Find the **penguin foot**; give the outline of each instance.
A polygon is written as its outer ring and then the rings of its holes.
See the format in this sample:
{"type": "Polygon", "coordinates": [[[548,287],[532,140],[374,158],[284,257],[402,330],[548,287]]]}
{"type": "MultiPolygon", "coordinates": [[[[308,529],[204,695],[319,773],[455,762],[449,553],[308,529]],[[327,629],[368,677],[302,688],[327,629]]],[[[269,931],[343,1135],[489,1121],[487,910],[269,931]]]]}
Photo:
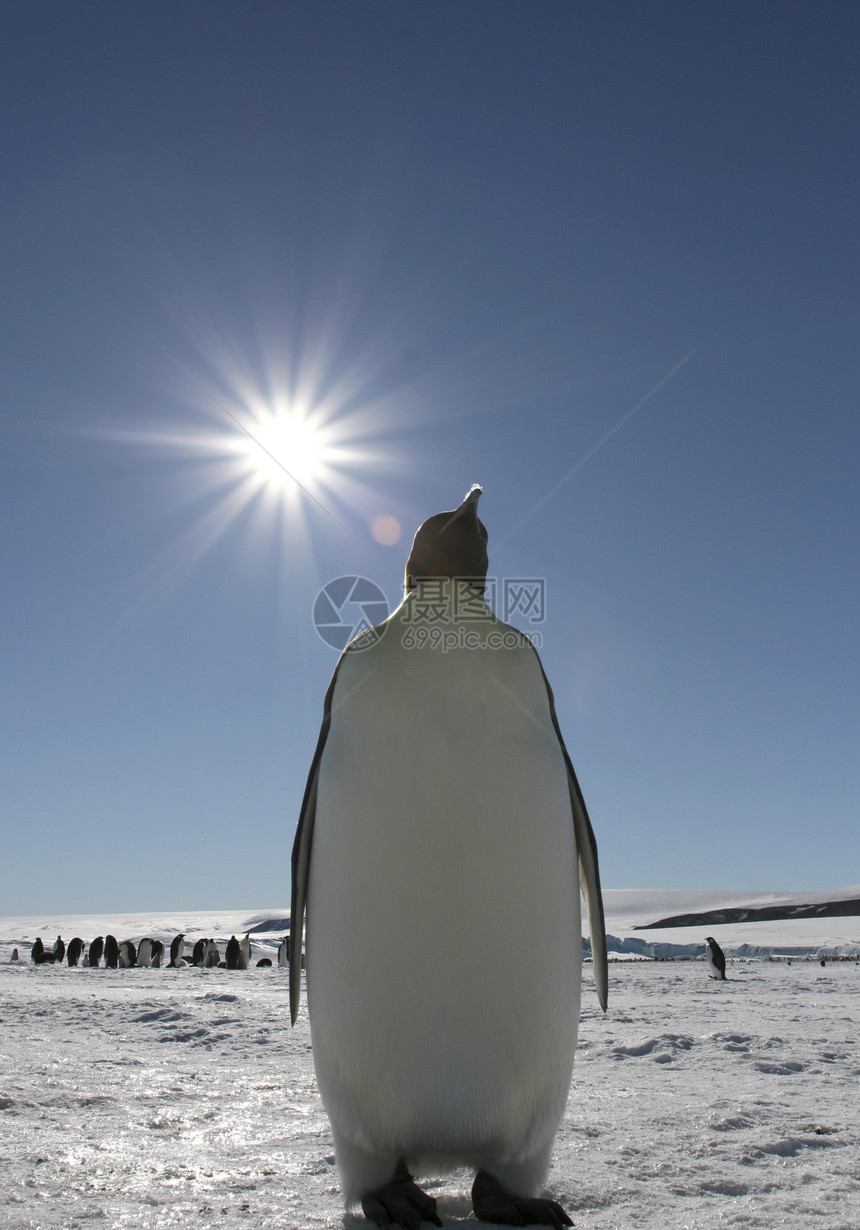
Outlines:
{"type": "Polygon", "coordinates": [[[507,1192],[499,1181],[485,1171],[478,1171],[472,1187],[472,1199],[475,1216],[482,1221],[505,1225],[521,1226],[546,1225],[558,1230],[574,1224],[560,1204],[550,1199],[519,1197],[507,1192]]]}
{"type": "Polygon", "coordinates": [[[367,1218],[383,1230],[388,1230],[393,1224],[407,1230],[419,1230],[422,1221],[431,1222],[437,1226],[442,1225],[436,1212],[436,1201],[417,1186],[408,1171],[405,1162],[401,1159],[397,1165],[393,1179],[387,1184],[373,1192],[365,1194],[361,1199],[362,1210],[367,1218]]]}

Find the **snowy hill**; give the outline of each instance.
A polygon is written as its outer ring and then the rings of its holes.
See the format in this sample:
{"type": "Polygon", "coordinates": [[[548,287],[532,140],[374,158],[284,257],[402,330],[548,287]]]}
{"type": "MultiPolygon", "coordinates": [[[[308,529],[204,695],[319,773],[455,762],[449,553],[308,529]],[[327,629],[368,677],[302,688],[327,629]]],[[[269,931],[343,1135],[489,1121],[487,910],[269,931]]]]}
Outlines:
{"type": "Polygon", "coordinates": [[[703,955],[705,935],[715,935],[728,957],[811,956],[860,956],[860,885],[816,894],[805,893],[688,891],[684,890],[659,892],[607,890],[604,894],[609,955],[660,958],[688,959],[703,955]]]}

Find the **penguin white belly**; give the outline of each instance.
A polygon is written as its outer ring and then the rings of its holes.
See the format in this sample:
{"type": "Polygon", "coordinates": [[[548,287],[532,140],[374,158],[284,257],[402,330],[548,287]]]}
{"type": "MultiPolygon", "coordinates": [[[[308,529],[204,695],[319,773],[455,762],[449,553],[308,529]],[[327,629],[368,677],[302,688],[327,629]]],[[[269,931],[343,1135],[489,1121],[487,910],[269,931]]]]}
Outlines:
{"type": "Polygon", "coordinates": [[[249,935],[247,933],[239,943],[240,953],[240,964],[239,968],[244,969],[248,969],[250,965],[251,955],[251,947],[249,935]]]}
{"type": "Polygon", "coordinates": [[[536,657],[528,647],[496,651],[404,649],[396,613],[377,649],[346,655],[332,700],[332,721],[320,767],[307,908],[307,983],[314,1058],[321,1096],[329,1115],[348,1202],[389,1178],[400,1156],[417,1170],[466,1165],[482,1168],[522,1190],[537,1190],[545,1175],[552,1141],[566,1105],[577,1035],[580,993],[581,939],[577,855],[565,761],[553,732],[546,689],[536,657]]]}

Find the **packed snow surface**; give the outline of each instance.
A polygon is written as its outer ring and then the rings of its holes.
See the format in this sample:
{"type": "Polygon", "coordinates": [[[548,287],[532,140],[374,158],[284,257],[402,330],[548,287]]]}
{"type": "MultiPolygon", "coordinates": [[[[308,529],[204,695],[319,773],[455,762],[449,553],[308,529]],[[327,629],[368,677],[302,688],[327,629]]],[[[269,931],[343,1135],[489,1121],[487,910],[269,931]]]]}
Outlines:
{"type": "MultiPolygon", "coordinates": [[[[92,969],[30,963],[29,945],[38,933],[49,948],[59,930],[65,940],[112,932],[120,939],[187,931],[186,952],[199,934],[226,939],[265,921],[265,914],[233,914],[79,919],[0,919],[0,1225],[11,1230],[53,1230],[97,1226],[150,1230],[163,1227],[225,1228],[358,1227],[368,1224],[342,1208],[329,1128],[316,1091],[306,1010],[290,1030],[286,968],[92,969]]],[[[567,1113],[558,1137],[548,1187],[580,1226],[600,1230],[796,1226],[854,1230],[860,1225],[860,1050],[857,1045],[860,965],[854,960],[729,960],[728,982],[711,981],[703,961],[623,961],[610,965],[610,1011],[601,1014],[586,965],[580,1039],[567,1113]]],[[[476,1226],[469,1200],[471,1174],[459,1172],[427,1184],[445,1225],[476,1226]]],[[[857,919],[830,919],[831,941],[857,944],[857,919]]],[[[256,932],[253,959],[274,955],[281,932],[256,932]]],[[[796,939],[805,923],[783,923],[784,944],[796,939]]],[[[730,951],[729,929],[716,937],[730,951]]],[[[669,913],[658,903],[651,916],[669,913]]]]}

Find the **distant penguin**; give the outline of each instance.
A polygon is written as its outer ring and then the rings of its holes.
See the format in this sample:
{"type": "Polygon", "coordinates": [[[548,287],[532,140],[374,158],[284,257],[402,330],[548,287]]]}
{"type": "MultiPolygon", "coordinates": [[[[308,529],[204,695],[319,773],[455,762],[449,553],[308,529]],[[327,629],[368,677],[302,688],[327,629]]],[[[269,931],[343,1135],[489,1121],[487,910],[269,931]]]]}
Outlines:
{"type": "Polygon", "coordinates": [[[250,966],[251,956],[251,944],[248,932],[239,943],[240,952],[238,968],[247,970],[250,966]]]}
{"type": "Polygon", "coordinates": [[[11,962],[18,962],[19,958],[18,948],[16,946],[12,952],[10,959],[11,962]]]}
{"type": "Polygon", "coordinates": [[[70,967],[78,966],[82,954],[84,949],[84,942],[80,937],[75,937],[70,941],[66,951],[66,956],[67,962],[70,967]]]}
{"type": "Polygon", "coordinates": [[[259,959],[256,963],[257,968],[264,967],[271,967],[273,963],[271,959],[267,957],[264,957],[259,959]]]}
{"type": "Polygon", "coordinates": [[[289,936],[287,935],[282,940],[279,945],[277,953],[277,964],[281,967],[288,966],[289,962],[289,936]]]}
{"type": "Polygon", "coordinates": [[[136,966],[137,962],[137,954],[135,945],[133,941],[128,940],[123,942],[119,945],[118,952],[118,963],[120,968],[130,968],[136,966]]]}
{"type": "Polygon", "coordinates": [[[178,933],[171,942],[170,951],[170,959],[169,968],[176,968],[183,964],[184,948],[184,933],[178,933]]]}
{"type": "Polygon", "coordinates": [[[65,954],[66,947],[62,937],[58,934],[53,946],[53,957],[55,962],[60,963],[63,961],[65,954]]]}
{"type": "Polygon", "coordinates": [[[214,968],[218,966],[220,962],[220,953],[217,945],[213,938],[206,941],[204,952],[204,966],[207,968],[214,968]]]}
{"type": "Polygon", "coordinates": [[[88,952],[88,965],[92,967],[98,967],[105,947],[105,943],[102,936],[97,936],[90,944],[88,952]]]}
{"type": "Polygon", "coordinates": [[[412,1174],[437,1174],[464,1165],[477,1172],[471,1191],[475,1216],[499,1224],[572,1224],[560,1204],[539,1197],[568,1096],[578,1032],[581,968],[580,884],[588,905],[597,994],[606,1008],[608,968],[595,839],[538,654],[527,637],[496,618],[484,600],[487,532],[476,514],[480,488],[475,486],[457,509],[432,517],[419,527],[407,564],[405,600],[386,621],[346,646],[330,683],[293,849],[290,968],[291,1017],[299,1008],[303,923],[307,905],[307,990],[314,1062],[321,1099],[330,1119],[345,1202],[356,1203],[381,1227],[436,1221],[435,1201],[412,1182],[412,1174]]]}
{"type": "Polygon", "coordinates": [[[56,958],[53,949],[45,949],[41,939],[38,936],[31,949],[31,958],[35,964],[55,964],[56,958]]]}
{"type": "Polygon", "coordinates": [[[117,968],[119,961],[119,947],[116,939],[112,934],[108,934],[105,938],[104,945],[104,959],[106,968],[117,968]]]}
{"type": "Polygon", "coordinates": [[[152,967],[157,968],[161,966],[164,950],[164,945],[162,941],[156,939],[151,941],[152,949],[151,963],[152,967]]]}
{"type": "Polygon", "coordinates": [[[720,980],[726,980],[726,960],[723,951],[713,937],[706,937],[706,952],[709,969],[709,978],[720,980]]]}
{"type": "Polygon", "coordinates": [[[148,936],[140,940],[137,950],[136,964],[140,967],[145,968],[149,968],[152,963],[153,942],[148,936]]]}
{"type": "Polygon", "coordinates": [[[192,965],[202,967],[204,964],[204,959],[207,940],[203,938],[199,938],[194,944],[192,954],[192,965]]]}
{"type": "Polygon", "coordinates": [[[226,967],[229,969],[238,969],[240,960],[240,945],[238,940],[235,935],[232,935],[226,946],[226,967]]]}

